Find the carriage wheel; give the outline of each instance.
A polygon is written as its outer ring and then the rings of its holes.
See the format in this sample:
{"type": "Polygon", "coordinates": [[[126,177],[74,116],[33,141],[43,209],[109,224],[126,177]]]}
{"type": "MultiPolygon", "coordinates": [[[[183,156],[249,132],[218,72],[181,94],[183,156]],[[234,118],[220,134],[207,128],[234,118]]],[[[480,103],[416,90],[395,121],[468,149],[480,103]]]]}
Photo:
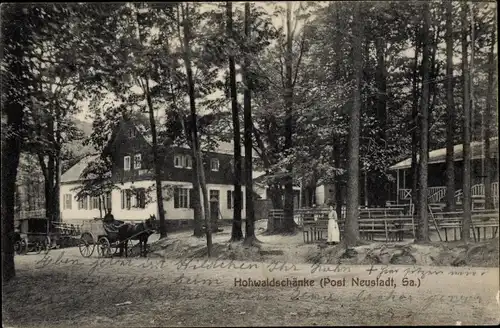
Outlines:
{"type": "Polygon", "coordinates": [[[111,245],[107,237],[100,237],[98,241],[97,250],[99,256],[102,257],[109,257],[111,254],[111,245]]]}
{"type": "Polygon", "coordinates": [[[88,233],[84,233],[80,239],[79,244],[79,248],[80,252],[83,257],[89,257],[94,253],[95,245],[93,241],[93,236],[88,233]]]}

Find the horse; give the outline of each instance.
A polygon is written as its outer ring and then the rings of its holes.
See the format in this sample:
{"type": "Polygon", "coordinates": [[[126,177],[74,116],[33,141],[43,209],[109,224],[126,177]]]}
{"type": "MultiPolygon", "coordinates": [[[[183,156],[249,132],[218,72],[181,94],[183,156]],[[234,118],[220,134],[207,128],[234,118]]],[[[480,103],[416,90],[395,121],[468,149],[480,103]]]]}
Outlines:
{"type": "Polygon", "coordinates": [[[140,255],[146,258],[147,246],[147,241],[150,235],[159,230],[158,229],[158,222],[155,215],[150,215],[149,218],[140,223],[134,224],[125,223],[118,227],[118,235],[117,237],[120,244],[120,257],[123,253],[124,248],[126,258],[128,254],[128,240],[139,240],[140,255]]]}

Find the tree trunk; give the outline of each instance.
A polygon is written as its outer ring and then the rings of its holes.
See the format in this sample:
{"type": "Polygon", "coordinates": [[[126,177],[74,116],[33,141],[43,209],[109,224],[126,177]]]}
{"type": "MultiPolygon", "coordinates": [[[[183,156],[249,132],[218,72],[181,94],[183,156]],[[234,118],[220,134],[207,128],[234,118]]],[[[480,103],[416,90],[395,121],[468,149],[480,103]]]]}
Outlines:
{"type": "Polygon", "coordinates": [[[467,21],[467,13],[468,7],[467,3],[463,3],[461,10],[462,38],[462,57],[463,101],[463,183],[463,207],[464,213],[463,217],[462,240],[467,243],[470,237],[471,215],[471,152],[470,147],[471,133],[471,128],[470,124],[471,120],[469,90],[470,92],[470,82],[468,60],[468,51],[467,36],[469,28],[469,25],[467,21]]]}
{"type": "MultiPolygon", "coordinates": [[[[202,221],[203,223],[203,211],[201,201],[200,185],[199,180],[198,167],[198,163],[195,159],[192,164],[193,175],[192,177],[193,189],[190,197],[192,197],[192,202],[194,217],[194,236],[199,237],[203,236],[202,221]]],[[[194,151],[192,147],[193,153],[194,155],[194,151]]],[[[191,140],[191,145],[193,142],[191,140]]],[[[190,138],[193,136],[189,136],[190,138]]]]}
{"type": "Polygon", "coordinates": [[[431,38],[429,34],[430,20],[430,12],[428,3],[423,3],[423,10],[424,19],[423,28],[423,41],[422,78],[423,83],[420,107],[421,124],[420,137],[420,150],[419,173],[419,196],[418,203],[419,207],[418,220],[418,230],[417,241],[429,241],[428,212],[427,208],[428,206],[428,130],[429,90],[429,84],[424,82],[429,80],[430,71],[429,64],[429,51],[431,38]]]}
{"type": "Polygon", "coordinates": [[[455,211],[455,181],[454,158],[454,136],[455,126],[454,121],[455,117],[454,112],[453,87],[453,7],[452,0],[447,0],[446,5],[446,83],[447,120],[446,137],[446,197],[447,211],[455,211]]]}
{"type": "Polygon", "coordinates": [[[347,248],[355,246],[359,238],[358,220],[359,212],[359,150],[360,128],[361,94],[361,84],[363,71],[362,46],[362,38],[363,24],[360,15],[360,4],[355,2],[354,7],[353,32],[354,36],[353,41],[353,63],[355,74],[355,82],[353,102],[353,107],[349,115],[348,163],[349,170],[348,172],[347,193],[347,210],[345,226],[345,239],[347,248]]]}
{"type": "Polygon", "coordinates": [[[412,187],[411,198],[414,208],[413,214],[418,213],[418,182],[419,176],[418,167],[419,165],[417,157],[419,146],[418,132],[420,128],[418,108],[419,95],[418,74],[418,62],[420,50],[420,32],[416,32],[415,45],[415,51],[413,71],[413,87],[412,122],[411,130],[412,129],[411,137],[412,141],[412,148],[411,165],[412,187]]]}
{"type": "MultiPolygon", "coordinates": [[[[61,180],[61,150],[62,146],[61,125],[61,115],[59,107],[57,107],[56,114],[56,120],[57,126],[55,132],[55,154],[54,158],[55,162],[55,174],[53,202],[53,208],[54,222],[60,222],[61,220],[60,188],[61,180]]],[[[52,229],[52,225],[50,228],[52,229]]]]}
{"type": "Polygon", "coordinates": [[[184,34],[183,47],[183,52],[185,65],[187,76],[188,91],[192,126],[191,131],[193,143],[192,147],[193,149],[194,160],[196,161],[197,169],[196,173],[199,177],[200,186],[202,190],[204,215],[205,219],[205,230],[207,241],[207,256],[210,257],[212,249],[212,231],[209,208],[209,204],[205,179],[204,169],[198,137],[195,88],[191,60],[191,56],[190,41],[191,37],[189,17],[189,4],[186,2],[186,8],[184,12],[184,4],[181,3],[176,6],[180,6],[183,13],[183,30],[184,34]]]}
{"type": "MultiPolygon", "coordinates": [[[[244,94],[244,137],[245,159],[245,208],[246,212],[245,227],[245,243],[251,243],[255,238],[255,231],[254,224],[255,218],[253,190],[253,144],[252,133],[253,127],[251,107],[251,84],[249,68],[250,70],[250,63],[248,49],[246,49],[243,68],[243,80],[245,85],[244,94]]],[[[245,32],[245,38],[248,43],[251,39],[250,32],[250,4],[246,1],[245,6],[244,26],[245,32]]]]}
{"type": "Polygon", "coordinates": [[[236,80],[235,65],[233,44],[234,42],[233,32],[232,3],[228,0],[226,3],[226,27],[227,39],[229,40],[228,53],[228,57],[230,81],[230,92],[232,113],[233,129],[234,155],[234,190],[233,221],[231,237],[231,241],[238,241],[243,238],[242,229],[242,218],[241,214],[242,210],[242,192],[241,183],[242,177],[240,127],[238,105],[237,99],[236,80]]]}
{"type": "MultiPolygon", "coordinates": [[[[293,57],[292,46],[293,38],[292,40],[291,3],[290,1],[287,2],[286,17],[286,22],[287,38],[285,60],[285,93],[284,97],[286,113],[285,124],[285,151],[287,152],[291,151],[293,144],[292,138],[293,134],[293,88],[292,73],[293,57]]],[[[293,219],[294,207],[293,182],[293,165],[287,165],[287,175],[285,179],[285,185],[284,218],[282,230],[285,232],[294,232],[295,228],[295,223],[293,219]]]]}
{"type": "MultiPolygon", "coordinates": [[[[340,220],[342,217],[342,205],[343,207],[342,186],[343,184],[341,176],[335,176],[335,196],[336,210],[337,216],[340,220]]],[[[334,159],[334,163],[337,168],[342,168],[339,146],[339,141],[335,140],[333,144],[334,159]]]]}
{"type": "MultiPolygon", "coordinates": [[[[17,171],[22,141],[20,136],[17,133],[8,135],[2,145],[2,166],[1,193],[2,237],[2,274],[4,281],[8,281],[15,276],[14,255],[14,216],[15,194],[17,171]]],[[[23,109],[20,103],[14,101],[10,101],[6,104],[7,112],[7,126],[13,131],[20,132],[23,118],[23,109]]]]}
{"type": "MultiPolygon", "coordinates": [[[[376,38],[375,43],[377,61],[376,76],[376,83],[378,91],[377,96],[377,119],[379,123],[380,130],[378,138],[379,147],[384,148],[386,147],[387,135],[386,137],[387,125],[387,74],[385,58],[385,49],[386,45],[384,41],[384,38],[380,36],[376,38]]],[[[386,172],[381,173],[385,173],[374,177],[379,192],[373,194],[378,196],[377,203],[380,205],[384,205],[387,200],[388,181],[385,174],[386,172]],[[380,191],[382,189],[382,194],[380,191]]],[[[368,172],[365,171],[365,184],[368,184],[368,172]]],[[[365,186],[365,191],[368,192],[368,186],[365,186]]],[[[366,199],[364,203],[369,203],[366,199]]],[[[364,198],[368,199],[367,194],[364,198]]]]}
{"type": "Polygon", "coordinates": [[[154,109],[150,93],[149,80],[146,75],[145,79],[145,91],[149,114],[149,120],[151,128],[152,142],[152,147],[154,166],[154,171],[156,190],[157,207],[159,215],[159,222],[160,238],[167,238],[165,215],[163,200],[163,193],[161,175],[161,167],[160,158],[158,152],[156,125],[154,114],[154,109]]]}
{"type": "Polygon", "coordinates": [[[484,130],[485,164],[485,177],[484,181],[485,191],[485,209],[494,209],[491,185],[493,172],[494,168],[491,155],[490,143],[491,133],[491,125],[493,117],[493,100],[495,67],[494,63],[495,39],[495,28],[492,28],[491,37],[492,42],[489,55],[488,53],[488,85],[486,109],[484,117],[485,131],[484,130]]]}
{"type": "Polygon", "coordinates": [[[6,116],[6,126],[12,133],[2,134],[1,171],[1,227],[2,277],[5,282],[15,277],[14,249],[14,221],[15,201],[16,181],[22,142],[23,109],[24,105],[22,100],[15,97],[20,93],[29,91],[24,74],[29,74],[24,58],[28,43],[29,36],[26,30],[30,26],[27,21],[23,6],[13,5],[12,9],[3,7],[4,12],[8,9],[12,11],[7,19],[3,23],[3,31],[9,31],[8,35],[4,35],[5,39],[3,50],[5,55],[10,55],[4,57],[6,72],[2,87],[10,91],[2,93],[5,97],[1,112],[6,116]],[[25,28],[19,28],[20,24],[25,28]]]}
{"type": "Polygon", "coordinates": [[[60,222],[61,220],[61,213],[60,194],[61,166],[60,149],[58,149],[56,154],[55,161],[55,180],[54,184],[53,207],[53,212],[54,222],[60,222]]]}
{"type": "Polygon", "coordinates": [[[102,204],[101,197],[98,198],[99,202],[99,216],[100,218],[104,217],[102,215],[102,204]]]}
{"type": "Polygon", "coordinates": [[[428,131],[428,149],[432,149],[431,131],[432,131],[431,127],[433,123],[433,115],[434,107],[436,96],[436,87],[437,83],[436,80],[439,73],[439,68],[436,61],[437,47],[437,43],[440,41],[439,38],[440,29],[439,24],[436,27],[435,38],[432,38],[432,49],[430,63],[429,85],[428,104],[428,131]]]}

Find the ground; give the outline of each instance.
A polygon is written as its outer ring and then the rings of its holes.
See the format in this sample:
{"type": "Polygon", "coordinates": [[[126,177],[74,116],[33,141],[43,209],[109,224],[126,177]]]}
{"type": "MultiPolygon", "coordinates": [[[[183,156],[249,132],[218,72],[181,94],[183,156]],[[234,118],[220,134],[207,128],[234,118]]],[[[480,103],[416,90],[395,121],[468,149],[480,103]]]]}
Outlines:
{"type": "Polygon", "coordinates": [[[230,230],[214,235],[214,259],[205,260],[204,239],[190,237],[188,232],[169,235],[166,240],[152,242],[150,258],[108,259],[82,258],[77,248],[53,250],[47,254],[16,256],[17,277],[4,285],[2,307],[4,327],[105,327],[116,326],[139,327],[155,326],[328,325],[494,324],[500,322],[498,296],[499,285],[498,256],[498,239],[473,245],[433,243],[426,245],[376,243],[357,247],[355,256],[344,257],[342,247],[304,245],[299,234],[292,236],[265,236],[262,222],[257,225],[258,239],[263,243],[250,248],[228,243],[230,230]],[[241,284],[266,278],[292,281],[314,280],[313,287],[246,287],[241,284]],[[377,279],[385,281],[392,278],[396,286],[354,287],[353,279],[377,279]],[[345,281],[346,286],[337,286],[345,281]]]}

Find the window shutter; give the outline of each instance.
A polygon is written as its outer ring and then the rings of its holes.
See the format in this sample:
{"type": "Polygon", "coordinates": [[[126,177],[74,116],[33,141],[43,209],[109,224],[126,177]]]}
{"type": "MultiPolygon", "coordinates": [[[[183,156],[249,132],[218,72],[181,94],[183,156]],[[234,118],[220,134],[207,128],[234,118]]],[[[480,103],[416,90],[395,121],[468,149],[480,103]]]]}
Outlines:
{"type": "Polygon", "coordinates": [[[121,209],[124,209],[125,207],[125,194],[124,190],[121,190],[121,209]]]}
{"type": "Polygon", "coordinates": [[[189,208],[194,208],[193,201],[193,197],[192,193],[193,189],[188,189],[189,206],[189,208]]]}
{"type": "Polygon", "coordinates": [[[126,206],[127,210],[130,210],[131,208],[132,196],[131,191],[132,190],[128,189],[126,191],[126,206]]]}
{"type": "Polygon", "coordinates": [[[174,208],[179,208],[179,188],[175,187],[174,190],[174,208]]]}
{"type": "Polygon", "coordinates": [[[232,207],[232,192],[233,191],[229,190],[227,192],[227,209],[231,209],[232,207]]]}
{"type": "Polygon", "coordinates": [[[241,204],[241,209],[242,209],[246,208],[244,206],[244,195],[242,190],[241,192],[241,198],[240,196],[241,204]]]}

